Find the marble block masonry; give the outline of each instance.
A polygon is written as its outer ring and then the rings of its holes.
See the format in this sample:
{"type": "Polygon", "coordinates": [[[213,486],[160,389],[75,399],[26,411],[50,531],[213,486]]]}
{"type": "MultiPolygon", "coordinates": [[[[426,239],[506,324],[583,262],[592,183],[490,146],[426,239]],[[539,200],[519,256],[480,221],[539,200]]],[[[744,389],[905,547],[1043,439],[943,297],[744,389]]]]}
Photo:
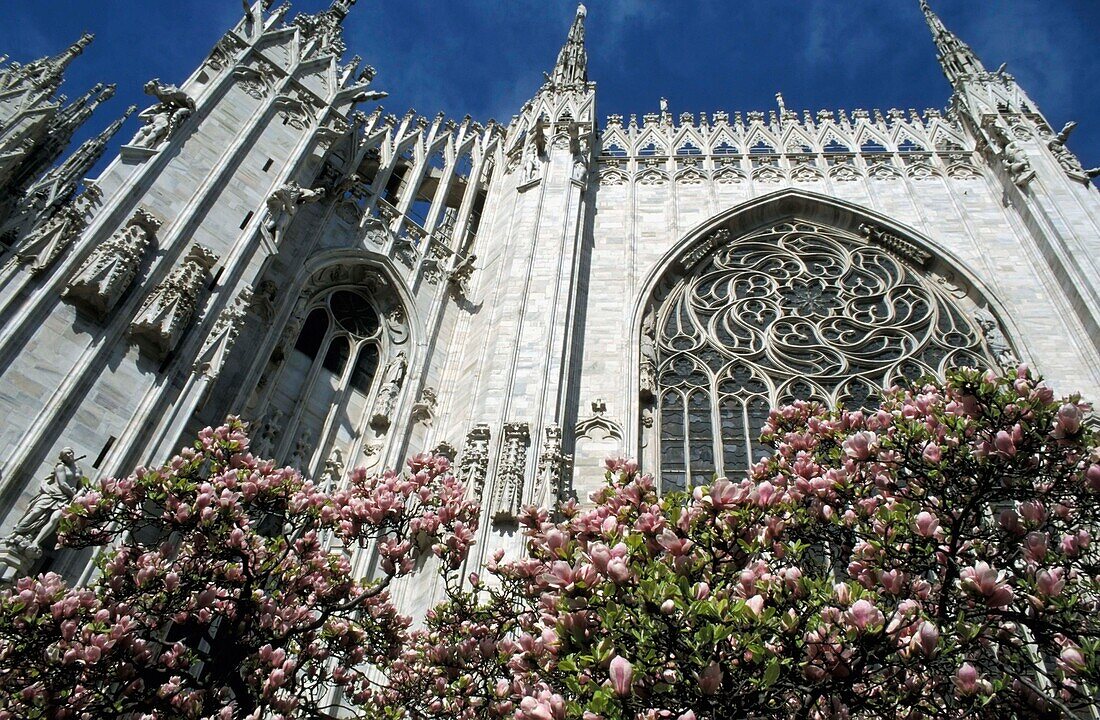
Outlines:
{"type": "MultiPolygon", "coordinates": [[[[341,25],[355,0],[338,0],[321,12],[292,15],[289,6],[257,1],[178,85],[152,78],[139,130],[95,180],[85,180],[125,116],[63,158],[70,136],[114,90],[102,84],[69,104],[55,95],[65,70],[93,39],[87,35],[54,57],[0,64],[0,525],[2,578],[50,568],[75,581],[87,576],[88,556],[52,549],[57,514],[80,476],[101,477],[164,461],[199,429],[234,412],[250,423],[254,449],[332,486],[354,467],[398,467],[406,455],[430,449],[447,455],[485,510],[472,564],[522,545],[515,518],[523,505],[586,497],[599,484],[606,455],[633,455],[668,490],[743,471],[761,453],[754,440],[769,406],[798,396],[857,407],[880,387],[958,364],[1032,364],[1060,390],[1100,398],[1100,209],[1092,176],[1066,145],[1075,124],[1053,128],[1032,99],[1003,68],[991,73],[924,1],[920,3],[952,92],[945,109],[793,111],[779,96],[775,110],[673,115],[664,101],[656,113],[597,119],[597,86],[588,75],[584,6],[579,7],[554,67],[509,123],[383,113],[373,68],[347,53],[341,25]]],[[[411,613],[433,604],[440,589],[415,577],[395,590],[411,613]]],[[[355,557],[357,572],[372,573],[372,555],[355,557]]]]}

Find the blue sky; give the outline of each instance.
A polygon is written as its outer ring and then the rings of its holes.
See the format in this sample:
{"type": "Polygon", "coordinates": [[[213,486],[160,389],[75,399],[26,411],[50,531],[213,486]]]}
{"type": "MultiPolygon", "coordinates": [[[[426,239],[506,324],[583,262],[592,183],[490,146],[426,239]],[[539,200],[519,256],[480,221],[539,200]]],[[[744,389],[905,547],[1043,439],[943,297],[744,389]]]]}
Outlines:
{"type": "MultiPolygon", "coordinates": [[[[597,82],[599,115],[656,112],[660,95],[669,97],[671,112],[771,109],[778,90],[792,109],[945,107],[949,93],[916,0],[590,0],[587,28],[591,78],[597,82]]],[[[430,117],[441,110],[457,120],[468,113],[476,119],[505,121],[531,96],[554,61],[577,5],[569,0],[360,0],[346,23],[349,55],[357,53],[380,71],[374,86],[392,94],[382,104],[398,115],[411,107],[430,117]]],[[[98,131],[129,104],[148,105],[140,86],[152,76],[168,82],[182,81],[241,14],[240,0],[9,0],[0,29],[0,52],[22,61],[58,51],[86,30],[96,34],[96,41],[70,69],[64,91],[73,97],[97,81],[118,83],[119,94],[99,111],[79,138],[98,131]]],[[[1100,55],[1089,50],[1100,36],[1100,3],[1095,0],[931,0],[947,25],[971,44],[991,70],[1004,62],[1057,129],[1068,119],[1081,122],[1069,145],[1088,167],[1100,165],[1100,55]]],[[[293,11],[314,11],[327,6],[327,0],[298,0],[293,11]]],[[[120,134],[128,140],[138,125],[133,118],[120,134]]]]}

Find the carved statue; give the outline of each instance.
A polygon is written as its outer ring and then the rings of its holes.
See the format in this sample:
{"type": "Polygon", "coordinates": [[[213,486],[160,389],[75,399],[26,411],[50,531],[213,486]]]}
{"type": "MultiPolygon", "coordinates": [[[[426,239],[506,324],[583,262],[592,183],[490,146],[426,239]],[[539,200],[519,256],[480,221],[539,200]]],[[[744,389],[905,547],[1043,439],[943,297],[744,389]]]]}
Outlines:
{"type": "Polygon", "coordinates": [[[137,133],[131,141],[131,145],[155,150],[174,133],[195,109],[195,101],[184,92],[174,85],[163,85],[155,78],[144,85],[144,92],[156,98],[159,102],[143,111],[138,116],[145,124],[137,133]]]}
{"type": "Polygon", "coordinates": [[[405,352],[401,351],[387,364],[383,377],[383,383],[379,392],[375,407],[375,411],[370,422],[371,426],[380,429],[388,427],[390,423],[396,399],[404,380],[407,368],[407,358],[405,352]]]}
{"type": "Polygon", "coordinates": [[[430,426],[434,418],[438,400],[437,394],[434,388],[430,387],[426,387],[422,390],[419,400],[413,406],[411,410],[411,417],[414,422],[418,422],[430,426]]]}
{"type": "Polygon", "coordinates": [[[1003,153],[1002,164],[1014,184],[1021,188],[1025,187],[1035,175],[1030,162],[1019,141],[1013,140],[1005,145],[1003,153]]]}
{"type": "MultiPolygon", "coordinates": [[[[461,260],[456,262],[447,273],[448,280],[461,294],[466,295],[468,282],[475,268],[474,263],[477,259],[477,255],[472,253],[461,260]]],[[[456,254],[455,261],[459,257],[456,254]]]]}
{"type": "Polygon", "coordinates": [[[588,167],[586,158],[582,155],[578,155],[574,160],[572,171],[572,180],[583,183],[587,177],[588,167]]]}
{"type": "Polygon", "coordinates": [[[265,229],[273,240],[277,242],[280,238],[284,230],[301,205],[316,202],[323,198],[326,194],[324,188],[309,189],[303,188],[296,182],[290,181],[271,194],[266,201],[269,215],[265,224],[265,229]]]}
{"type": "Polygon", "coordinates": [[[342,457],[342,452],[339,448],[335,448],[328,460],[326,460],[323,473],[324,483],[326,489],[330,489],[334,488],[339,484],[343,477],[344,469],[344,465],[342,457]]]}
{"type": "Polygon", "coordinates": [[[40,489],[7,539],[7,544],[25,556],[33,558],[40,556],[43,544],[56,529],[63,510],[73,499],[83,479],[83,472],[77,463],[73,448],[65,447],[61,451],[53,471],[41,481],[40,489]]]}
{"type": "Polygon", "coordinates": [[[980,307],[975,311],[974,318],[984,338],[986,346],[996,362],[1001,366],[1010,368],[1015,367],[1019,364],[1019,360],[1013,351],[998,322],[990,310],[986,307],[980,307]]]}
{"type": "Polygon", "coordinates": [[[523,169],[522,182],[526,183],[534,180],[539,176],[539,172],[541,168],[541,159],[537,145],[533,138],[529,136],[524,146],[523,153],[523,160],[522,165],[523,169]]]}
{"type": "Polygon", "coordinates": [[[654,323],[651,310],[643,324],[640,342],[640,376],[639,395],[642,400],[647,402],[652,400],[657,389],[656,374],[658,360],[654,332],[654,323]]]}

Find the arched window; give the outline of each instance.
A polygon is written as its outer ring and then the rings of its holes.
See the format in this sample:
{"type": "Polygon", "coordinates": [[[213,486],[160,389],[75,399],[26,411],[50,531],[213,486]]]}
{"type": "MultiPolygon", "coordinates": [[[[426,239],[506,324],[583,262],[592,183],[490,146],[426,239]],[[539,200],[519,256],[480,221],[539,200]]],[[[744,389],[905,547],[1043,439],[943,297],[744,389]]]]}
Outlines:
{"type": "Polygon", "coordinates": [[[834,407],[863,408],[878,389],[958,365],[992,365],[979,320],[939,283],[890,249],[853,232],[793,219],[734,238],[725,230],[718,230],[680,278],[661,283],[647,312],[643,332],[642,388],[650,404],[644,410],[645,434],[665,492],[708,483],[715,475],[736,477],[765,455],[757,442],[770,408],[797,399],[816,399],[834,407]]]}
{"type": "MultiPolygon", "coordinates": [[[[407,337],[400,310],[391,302],[381,306],[365,287],[354,282],[312,291],[296,317],[305,316],[285,360],[278,364],[269,388],[256,390],[260,397],[254,416],[268,435],[257,442],[261,454],[292,465],[309,474],[319,473],[333,455],[347,459],[356,444],[375,432],[368,424],[378,396],[379,366],[394,359],[407,337]]],[[[338,268],[320,272],[342,276],[351,272],[338,268]]]]}

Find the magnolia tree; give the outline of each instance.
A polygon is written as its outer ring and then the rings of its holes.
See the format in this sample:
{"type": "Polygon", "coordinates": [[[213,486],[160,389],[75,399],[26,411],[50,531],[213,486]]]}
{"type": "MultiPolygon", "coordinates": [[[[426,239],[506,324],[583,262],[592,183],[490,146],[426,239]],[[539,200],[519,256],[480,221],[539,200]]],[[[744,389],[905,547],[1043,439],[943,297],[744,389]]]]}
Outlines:
{"type": "Polygon", "coordinates": [[[293,470],[253,457],[241,423],[232,418],[225,426],[201,432],[199,442],[158,470],[142,469],[124,479],[108,479],[83,491],[63,517],[58,544],[69,548],[110,547],[98,559],[99,576],[89,588],[68,588],[55,573],[22,580],[0,596],[0,718],[221,718],[318,718],[333,701],[355,704],[371,700],[376,668],[388,665],[406,644],[409,621],[394,609],[386,590],[392,579],[412,572],[419,556],[435,554],[445,572],[461,565],[472,542],[478,512],[449,472],[446,459],[420,456],[410,460],[408,475],[353,473],[343,489],[326,493],[293,470]],[[382,574],[366,581],[353,575],[347,550],[368,545],[376,550],[382,574]]]}
{"type": "Polygon", "coordinates": [[[397,659],[384,668],[391,685],[372,700],[367,714],[429,718],[514,718],[524,720],[643,718],[1018,718],[1093,717],[1100,611],[1098,551],[1093,539],[1100,513],[1100,468],[1096,432],[1083,421],[1088,408],[1076,397],[1060,401],[1025,368],[1007,377],[970,370],[953,371],[944,383],[886,392],[880,409],[870,412],[830,412],[816,403],[799,403],[772,412],[762,439],[775,450],[745,478],[720,479],[687,495],[658,496],[653,481],[629,461],[609,462],[608,486],[593,497],[594,507],[562,506],[557,517],[531,508],[523,520],[528,550],[522,559],[496,562],[431,613],[397,659]]]}
{"type": "Polygon", "coordinates": [[[1078,397],[1060,401],[1024,368],[1009,378],[970,370],[953,371],[944,383],[888,392],[876,412],[831,412],[802,402],[771,413],[763,439],[774,451],[745,478],[720,479],[689,494],[658,495],[653,481],[629,461],[608,461],[608,484],[583,508],[574,503],[525,513],[526,553],[459,581],[478,515],[442,459],[418,455],[407,475],[354,473],[342,491],[323,493],[295,472],[252,457],[240,423],[204,432],[198,445],[164,467],[86,489],[63,520],[60,542],[71,547],[106,545],[93,586],[69,589],[53,574],[22,581],[0,597],[0,720],[29,717],[232,718],[319,718],[336,702],[352,717],[547,720],[758,718],[1090,718],[1100,665],[1100,552],[1093,540],[1100,513],[1100,440],[1078,397]],[[385,588],[429,553],[438,556],[447,600],[414,625],[393,607],[385,588]],[[353,574],[346,551],[365,544],[376,549],[382,576],[366,581],[353,574]]]}

